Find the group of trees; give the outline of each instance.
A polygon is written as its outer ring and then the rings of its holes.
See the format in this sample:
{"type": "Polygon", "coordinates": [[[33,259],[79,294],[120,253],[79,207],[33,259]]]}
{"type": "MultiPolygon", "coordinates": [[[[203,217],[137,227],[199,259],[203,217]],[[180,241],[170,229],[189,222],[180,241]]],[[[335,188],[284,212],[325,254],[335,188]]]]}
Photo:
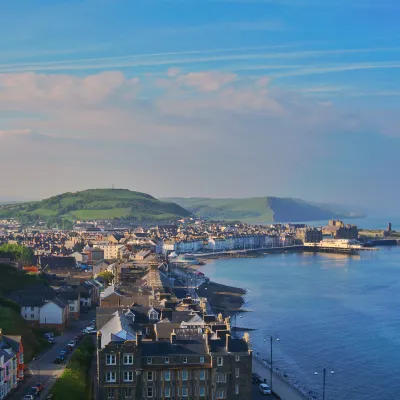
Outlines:
{"type": "Polygon", "coordinates": [[[28,263],[32,263],[33,259],[34,253],[32,248],[16,244],[5,243],[0,246],[0,257],[9,258],[13,261],[18,261],[28,263]]]}

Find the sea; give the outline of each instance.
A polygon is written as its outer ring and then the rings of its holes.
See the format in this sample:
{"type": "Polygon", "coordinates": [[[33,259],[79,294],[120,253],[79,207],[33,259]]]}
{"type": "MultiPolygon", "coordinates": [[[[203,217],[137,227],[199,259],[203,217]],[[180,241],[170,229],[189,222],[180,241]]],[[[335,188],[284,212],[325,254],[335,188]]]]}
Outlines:
{"type": "MultiPolygon", "coordinates": [[[[322,399],[322,370],[326,367],[326,400],[400,400],[400,246],[381,247],[376,251],[365,251],[358,255],[299,253],[270,254],[260,258],[238,258],[215,260],[202,267],[202,271],[213,281],[247,289],[244,308],[250,312],[241,312],[232,323],[237,326],[256,329],[249,332],[254,353],[269,360],[270,335],[273,337],[273,363],[292,380],[315,395],[318,399],[322,399]]],[[[393,228],[400,230],[400,218],[378,219],[374,221],[365,219],[359,226],[383,230],[391,220],[393,228]]]]}

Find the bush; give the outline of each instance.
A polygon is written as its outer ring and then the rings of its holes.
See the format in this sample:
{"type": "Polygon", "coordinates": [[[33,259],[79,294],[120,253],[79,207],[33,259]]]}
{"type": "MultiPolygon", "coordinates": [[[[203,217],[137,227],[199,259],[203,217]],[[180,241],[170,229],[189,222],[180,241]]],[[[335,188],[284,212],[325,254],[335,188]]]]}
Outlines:
{"type": "Polygon", "coordinates": [[[18,313],[19,315],[21,311],[21,309],[20,305],[8,299],[7,299],[0,297],[0,305],[6,307],[8,307],[12,309],[18,313]]]}
{"type": "Polygon", "coordinates": [[[57,381],[52,390],[55,400],[68,400],[72,399],[77,400],[85,400],[90,398],[91,388],[91,380],[89,376],[92,360],[95,348],[91,337],[87,336],[82,341],[78,348],[75,351],[67,365],[66,369],[57,381]]]}

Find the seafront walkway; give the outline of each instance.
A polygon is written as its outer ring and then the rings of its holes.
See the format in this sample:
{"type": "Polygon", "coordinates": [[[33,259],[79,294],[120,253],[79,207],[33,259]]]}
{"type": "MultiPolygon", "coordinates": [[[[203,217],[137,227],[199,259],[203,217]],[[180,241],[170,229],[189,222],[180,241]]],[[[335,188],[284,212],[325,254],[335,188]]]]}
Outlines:
{"type": "MultiPolygon", "coordinates": [[[[274,392],[283,400],[314,400],[315,398],[302,393],[297,389],[292,386],[289,382],[282,377],[275,373],[273,373],[272,380],[273,378],[272,387],[274,392]]],[[[266,379],[269,386],[270,384],[270,369],[265,366],[260,360],[253,356],[253,373],[256,373],[260,375],[262,379],[266,379]]]]}

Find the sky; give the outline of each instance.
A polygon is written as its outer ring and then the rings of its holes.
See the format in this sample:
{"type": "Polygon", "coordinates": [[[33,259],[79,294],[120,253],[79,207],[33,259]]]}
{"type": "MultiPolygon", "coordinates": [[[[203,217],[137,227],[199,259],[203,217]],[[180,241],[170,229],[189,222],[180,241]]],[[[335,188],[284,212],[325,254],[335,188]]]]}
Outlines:
{"type": "Polygon", "coordinates": [[[400,3],[395,0],[158,0],[15,0],[3,2],[0,17],[0,164],[2,181],[0,199],[38,199],[64,192],[93,188],[117,187],[146,192],[156,196],[221,197],[286,196],[321,202],[352,204],[393,214],[397,209],[400,192],[397,163],[400,149],[400,26],[398,22],[400,3]]]}

